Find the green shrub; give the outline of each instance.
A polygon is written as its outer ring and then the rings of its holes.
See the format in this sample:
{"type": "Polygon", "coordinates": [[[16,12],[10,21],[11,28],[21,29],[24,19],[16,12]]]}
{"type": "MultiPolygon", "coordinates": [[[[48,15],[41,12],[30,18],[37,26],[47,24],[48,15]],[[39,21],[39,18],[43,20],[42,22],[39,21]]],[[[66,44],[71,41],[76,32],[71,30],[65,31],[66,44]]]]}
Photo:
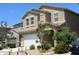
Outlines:
{"type": "Polygon", "coordinates": [[[48,43],[42,45],[42,49],[48,50],[49,49],[53,46],[52,45],[48,43]]]}
{"type": "Polygon", "coordinates": [[[0,46],[0,50],[4,49],[2,48],[4,47],[0,46]]]}
{"type": "Polygon", "coordinates": [[[30,47],[30,50],[34,50],[35,48],[34,44],[33,46],[32,44],[30,47]]]}
{"type": "Polygon", "coordinates": [[[16,48],[16,44],[9,44],[7,45],[11,48],[16,48]]]}
{"type": "Polygon", "coordinates": [[[41,45],[39,45],[38,44],[37,49],[41,49],[41,45]]]}
{"type": "Polygon", "coordinates": [[[45,53],[47,51],[44,49],[39,49],[40,54],[41,53],[45,53]]]}
{"type": "Polygon", "coordinates": [[[69,51],[68,46],[66,43],[62,42],[61,41],[58,45],[57,43],[57,47],[56,45],[54,52],[55,50],[55,53],[61,54],[62,53],[67,53],[69,51]]]}

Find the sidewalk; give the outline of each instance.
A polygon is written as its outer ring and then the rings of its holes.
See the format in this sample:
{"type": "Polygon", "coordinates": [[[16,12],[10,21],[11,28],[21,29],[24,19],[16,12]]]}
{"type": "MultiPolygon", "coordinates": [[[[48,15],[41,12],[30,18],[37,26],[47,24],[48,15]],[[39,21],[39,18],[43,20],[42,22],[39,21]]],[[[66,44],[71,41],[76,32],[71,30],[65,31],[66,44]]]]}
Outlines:
{"type": "Polygon", "coordinates": [[[17,55],[16,52],[17,54],[18,48],[11,48],[13,49],[9,48],[7,49],[0,50],[0,55],[9,55],[11,53],[13,55],[17,55]]]}

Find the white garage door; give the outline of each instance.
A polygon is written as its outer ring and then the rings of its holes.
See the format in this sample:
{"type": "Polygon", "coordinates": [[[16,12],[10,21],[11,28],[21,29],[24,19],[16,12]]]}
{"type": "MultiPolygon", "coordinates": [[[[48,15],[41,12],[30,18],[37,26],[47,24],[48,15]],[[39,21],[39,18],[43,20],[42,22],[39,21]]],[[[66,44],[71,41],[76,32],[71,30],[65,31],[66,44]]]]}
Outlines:
{"type": "Polygon", "coordinates": [[[24,45],[28,50],[29,48],[32,44],[36,46],[35,47],[36,49],[37,45],[40,45],[40,42],[36,43],[36,40],[40,41],[39,40],[39,39],[35,33],[30,33],[32,34],[28,34],[24,35],[24,45]]]}

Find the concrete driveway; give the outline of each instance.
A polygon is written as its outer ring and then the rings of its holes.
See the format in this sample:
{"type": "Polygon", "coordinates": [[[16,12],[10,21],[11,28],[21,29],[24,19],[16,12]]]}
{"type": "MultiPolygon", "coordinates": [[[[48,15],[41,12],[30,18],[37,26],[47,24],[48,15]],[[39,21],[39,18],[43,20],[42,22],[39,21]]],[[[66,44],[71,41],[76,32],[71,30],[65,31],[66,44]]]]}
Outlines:
{"type": "Polygon", "coordinates": [[[7,49],[0,50],[0,55],[9,55],[11,52],[12,55],[16,55],[18,50],[18,48],[11,48],[13,49],[9,48],[7,49]]]}

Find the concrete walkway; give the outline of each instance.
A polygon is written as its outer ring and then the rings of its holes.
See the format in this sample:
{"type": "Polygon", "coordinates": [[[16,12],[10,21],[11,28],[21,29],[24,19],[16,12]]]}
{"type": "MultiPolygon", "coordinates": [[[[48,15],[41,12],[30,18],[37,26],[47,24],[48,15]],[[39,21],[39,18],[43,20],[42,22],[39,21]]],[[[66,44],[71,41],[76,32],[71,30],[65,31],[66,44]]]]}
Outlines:
{"type": "Polygon", "coordinates": [[[7,49],[0,50],[0,55],[10,55],[8,54],[16,55],[16,53],[18,50],[18,48],[11,48],[13,49],[9,48],[7,49]]]}

